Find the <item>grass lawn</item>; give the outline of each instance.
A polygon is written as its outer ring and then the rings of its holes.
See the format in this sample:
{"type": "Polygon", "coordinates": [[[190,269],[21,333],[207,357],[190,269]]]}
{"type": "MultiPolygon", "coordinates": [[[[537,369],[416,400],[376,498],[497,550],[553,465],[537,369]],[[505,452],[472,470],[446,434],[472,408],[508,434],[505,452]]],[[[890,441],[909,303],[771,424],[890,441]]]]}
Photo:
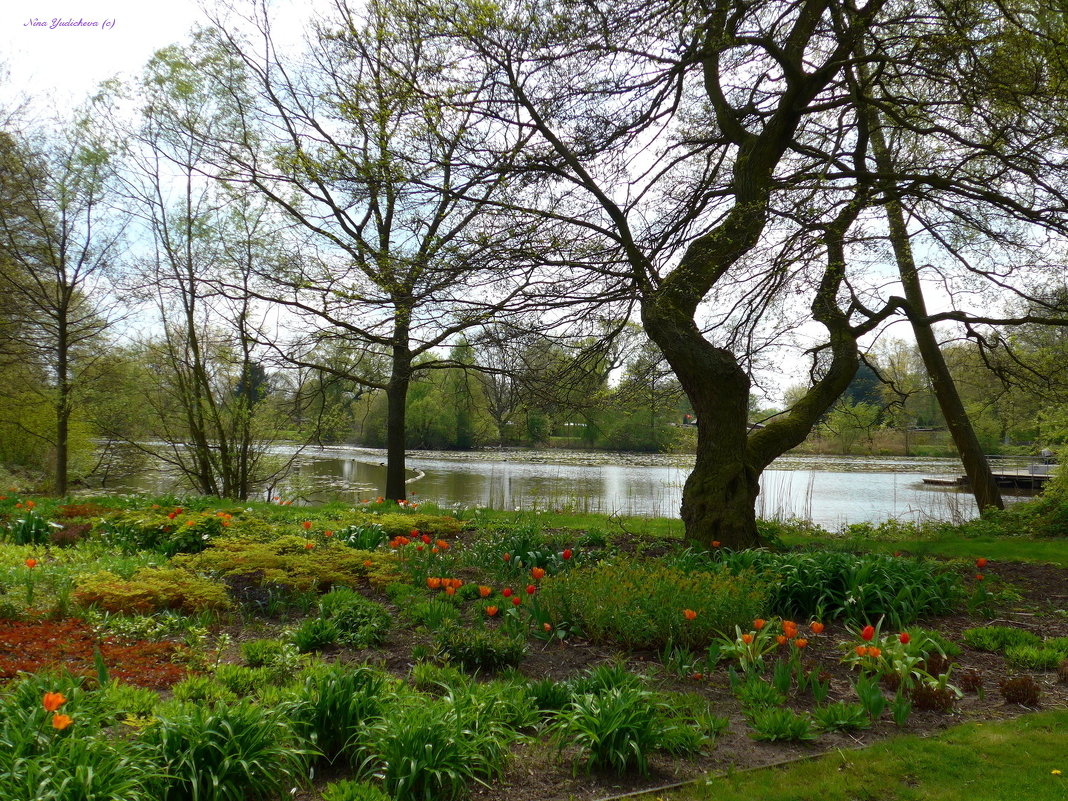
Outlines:
{"type": "Polygon", "coordinates": [[[700,783],[675,791],[642,795],[641,801],[852,801],[856,800],[903,801],[1061,801],[1068,798],[1068,710],[1056,710],[1003,722],[966,724],[929,738],[900,737],[860,751],[842,752],[784,767],[756,770],[700,783]]]}

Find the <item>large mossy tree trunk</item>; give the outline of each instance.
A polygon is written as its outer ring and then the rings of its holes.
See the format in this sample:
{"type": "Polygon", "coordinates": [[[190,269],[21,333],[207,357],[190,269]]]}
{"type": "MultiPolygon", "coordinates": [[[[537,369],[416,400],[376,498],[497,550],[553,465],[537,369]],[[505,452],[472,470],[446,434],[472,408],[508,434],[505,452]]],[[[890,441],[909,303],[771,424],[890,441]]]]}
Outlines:
{"type": "Polygon", "coordinates": [[[396,311],[391,352],[391,371],[386,389],[387,407],[386,436],[387,459],[385,497],[389,500],[399,501],[406,499],[406,401],[412,373],[412,358],[409,339],[409,327],[410,311],[399,306],[396,311]]]}

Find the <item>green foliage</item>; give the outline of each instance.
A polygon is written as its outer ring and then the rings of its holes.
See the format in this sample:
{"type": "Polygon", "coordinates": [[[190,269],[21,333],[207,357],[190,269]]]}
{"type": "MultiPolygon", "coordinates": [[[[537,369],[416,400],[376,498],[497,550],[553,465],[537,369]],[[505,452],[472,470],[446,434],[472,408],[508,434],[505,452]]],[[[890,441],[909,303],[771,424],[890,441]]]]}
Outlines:
{"type": "Polygon", "coordinates": [[[239,697],[230,689],[212,677],[201,675],[192,675],[175,684],[172,689],[174,698],[179,701],[193,702],[210,706],[234,704],[239,697]]]}
{"type": "Polygon", "coordinates": [[[965,644],[977,650],[992,652],[1001,652],[1011,646],[1030,646],[1037,647],[1041,645],[1042,641],[1040,637],[1026,630],[1008,626],[988,626],[984,627],[971,628],[964,631],[962,635],[965,644]]]}
{"type": "Polygon", "coordinates": [[[960,579],[956,574],[935,563],[878,554],[854,554],[826,551],[803,553],[777,553],[755,550],[723,555],[723,564],[734,571],[757,570],[763,575],[769,594],[769,608],[772,613],[788,618],[828,620],[838,618],[853,624],[865,624],[884,616],[890,625],[899,628],[920,617],[950,613],[962,596],[960,579]]]}
{"type": "Polygon", "coordinates": [[[103,708],[112,712],[115,717],[120,718],[130,717],[141,718],[150,716],[160,699],[156,692],[117,681],[111,681],[100,689],[101,703],[103,708]]]}
{"type": "Polygon", "coordinates": [[[437,630],[458,623],[460,618],[460,610],[453,604],[439,598],[417,601],[403,609],[403,614],[417,625],[421,625],[431,630],[437,630]]]}
{"type": "Polygon", "coordinates": [[[353,668],[338,664],[326,666],[317,666],[308,671],[290,714],[296,730],[313,744],[325,760],[332,762],[340,757],[354,759],[360,749],[360,740],[370,725],[380,717],[393,699],[389,677],[380,671],[367,666],[353,668]]]}
{"type": "Polygon", "coordinates": [[[573,569],[562,575],[544,581],[538,597],[541,608],[555,629],[563,625],[578,625],[589,639],[599,642],[614,642],[628,647],[662,649],[669,642],[684,648],[703,647],[713,640],[717,631],[730,629],[750,621],[763,610],[768,588],[749,574],[731,575],[724,573],[688,573],[652,560],[621,559],[613,562],[573,569]],[[684,617],[684,610],[691,610],[697,614],[692,620],[684,617]]]}
{"type": "Polygon", "coordinates": [[[215,671],[214,678],[221,685],[239,697],[251,697],[258,696],[272,681],[272,673],[268,668],[262,667],[254,668],[232,664],[220,664],[215,671]]]}
{"type": "Polygon", "coordinates": [[[816,707],[812,712],[812,717],[817,727],[825,731],[854,731],[867,728],[871,725],[869,717],[863,705],[843,702],[838,702],[816,707]]]}
{"type": "Polygon", "coordinates": [[[867,674],[862,674],[858,679],[855,687],[855,691],[865,712],[872,721],[877,720],[882,714],[886,707],[886,700],[877,678],[867,674]]]}
{"type": "Polygon", "coordinates": [[[73,595],[77,603],[84,606],[93,606],[108,612],[140,613],[145,614],[168,610],[176,610],[186,614],[194,614],[207,611],[221,611],[230,607],[230,601],[224,587],[219,583],[179,568],[141,568],[128,580],[107,571],[78,577],[73,595]]]}
{"type": "Polygon", "coordinates": [[[539,680],[531,682],[527,689],[529,696],[537,709],[543,711],[556,711],[564,709],[573,696],[571,684],[548,678],[544,678],[539,680]]]}
{"type": "Polygon", "coordinates": [[[745,710],[753,710],[765,707],[773,707],[782,705],[786,701],[785,694],[770,683],[755,675],[751,675],[739,684],[734,693],[745,710]]]}
{"type": "Polygon", "coordinates": [[[800,714],[788,709],[779,707],[759,707],[749,711],[748,721],[753,730],[749,735],[754,739],[760,741],[805,741],[817,739],[812,727],[812,720],[808,715],[800,714]]]}
{"type": "Polygon", "coordinates": [[[255,587],[277,587],[291,593],[313,591],[323,593],[335,586],[357,586],[368,572],[364,564],[371,554],[352,550],[343,545],[331,542],[316,544],[314,548],[308,549],[309,539],[296,535],[282,535],[267,543],[238,537],[220,538],[199,554],[178,556],[171,563],[186,566],[196,571],[214,571],[229,580],[236,580],[255,587]]]}
{"type": "Polygon", "coordinates": [[[357,550],[368,551],[374,550],[388,539],[385,529],[379,524],[375,523],[353,524],[334,532],[335,539],[357,550]]]}
{"type": "Polygon", "coordinates": [[[356,526],[374,525],[380,527],[388,538],[399,536],[410,536],[413,529],[421,534],[427,534],[433,538],[455,537],[462,530],[462,522],[452,517],[438,515],[386,512],[375,511],[362,516],[356,526]]]}
{"type": "Polygon", "coordinates": [[[301,783],[306,774],[309,751],[299,746],[293,731],[287,722],[285,710],[271,710],[244,701],[215,707],[177,703],[159,709],[154,723],[145,729],[141,741],[162,770],[158,801],[242,801],[282,796],[301,783]]]}
{"type": "Polygon", "coordinates": [[[492,673],[505,668],[516,667],[526,655],[526,646],[522,640],[497,631],[489,630],[471,630],[450,626],[439,631],[436,637],[438,657],[458,664],[467,671],[492,673]]]}
{"type": "Polygon", "coordinates": [[[7,523],[4,527],[4,540],[15,545],[43,545],[47,543],[53,529],[51,524],[33,509],[27,511],[20,517],[7,523]]]}
{"type": "Polygon", "coordinates": [[[335,646],[343,635],[337,624],[333,620],[317,617],[305,619],[292,633],[292,642],[302,654],[321,650],[335,646]]]}
{"type": "Polygon", "coordinates": [[[368,599],[347,587],[340,587],[332,590],[321,597],[319,603],[321,617],[332,622],[340,632],[338,643],[355,648],[364,648],[379,643],[385,636],[389,629],[391,621],[390,614],[384,606],[368,599]]]}
{"type": "Polygon", "coordinates": [[[283,641],[275,639],[258,639],[244,642],[240,645],[242,656],[248,666],[253,668],[266,666],[272,663],[280,656],[286,645],[283,641]]]}
{"type": "Polygon", "coordinates": [[[180,553],[196,553],[204,550],[213,539],[223,532],[223,519],[219,514],[176,506],[172,508],[138,509],[123,511],[105,518],[97,528],[97,535],[110,547],[125,553],[148,550],[171,556],[180,553]]]}
{"type": "Polygon", "coordinates": [[[327,785],[323,790],[322,801],[393,801],[390,797],[375,785],[364,782],[360,782],[349,780],[342,780],[327,785]]]}
{"type": "Polygon", "coordinates": [[[662,718],[653,693],[643,689],[617,687],[603,692],[577,695],[565,709],[555,713],[549,730],[561,747],[576,746],[585,759],[586,769],[605,768],[622,774],[633,768],[643,775],[648,772],[648,755],[661,744],[663,731],[662,718]]]}
{"type": "Polygon", "coordinates": [[[1062,651],[1047,647],[1024,644],[1007,646],[1004,651],[1007,662],[1012,667],[1034,670],[1055,670],[1065,657],[1062,651]]]}
{"type": "Polygon", "coordinates": [[[467,783],[495,777],[502,771],[514,733],[488,716],[481,719],[470,717],[480,709],[468,704],[454,705],[449,698],[438,700],[416,699],[394,707],[371,727],[368,737],[370,756],[365,762],[397,801],[453,801],[467,795],[467,783]]]}
{"type": "Polygon", "coordinates": [[[926,645],[928,651],[935,650],[947,657],[953,658],[961,655],[962,648],[940,632],[932,629],[916,627],[910,627],[909,632],[912,638],[912,642],[926,645]]]}

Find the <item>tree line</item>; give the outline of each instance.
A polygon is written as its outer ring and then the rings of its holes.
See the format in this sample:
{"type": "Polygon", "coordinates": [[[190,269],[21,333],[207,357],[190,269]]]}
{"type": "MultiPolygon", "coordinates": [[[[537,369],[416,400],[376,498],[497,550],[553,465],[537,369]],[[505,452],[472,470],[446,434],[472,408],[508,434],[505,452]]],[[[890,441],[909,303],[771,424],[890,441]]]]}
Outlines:
{"type": "Polygon", "coordinates": [[[761,470],[820,425],[868,359],[873,341],[906,324],[982,509],[1001,502],[941,339],[963,336],[984,368],[1018,385],[1053,380],[1027,338],[1059,337],[1065,323],[1065,34],[1063,17],[1045,4],[875,0],[711,0],[550,3],[516,0],[488,4],[418,0],[351,7],[341,0],[311,22],[300,48],[279,41],[266,3],[222,3],[185,42],[158,51],[138,80],[109,82],[74,118],[50,130],[7,119],[0,145],[2,328],[10,448],[45,446],[54,454],[55,491],[66,492],[72,438],[151,423],[151,438],[135,442],[175,465],[198,490],[239,498],[286,466],[270,458],[270,442],[289,433],[349,425],[344,408],[381,416],[389,498],[404,496],[404,459],[414,431],[432,437],[434,408],[449,402],[455,441],[476,437],[479,420],[493,419],[500,439],[521,416],[528,438],[555,402],[603,406],[614,343],[637,321],[662,372],[629,375],[640,408],[691,410],[697,419],[694,468],[684,488],[681,512],[689,539],[741,547],[757,543],[754,509],[761,470]],[[808,365],[808,379],[781,412],[752,427],[750,401],[763,373],[808,365]],[[524,380],[526,405],[508,410],[507,381],[524,380]],[[94,404],[105,411],[89,430],[74,411],[94,404]],[[268,392],[272,381],[290,383],[289,392],[268,392]]]}

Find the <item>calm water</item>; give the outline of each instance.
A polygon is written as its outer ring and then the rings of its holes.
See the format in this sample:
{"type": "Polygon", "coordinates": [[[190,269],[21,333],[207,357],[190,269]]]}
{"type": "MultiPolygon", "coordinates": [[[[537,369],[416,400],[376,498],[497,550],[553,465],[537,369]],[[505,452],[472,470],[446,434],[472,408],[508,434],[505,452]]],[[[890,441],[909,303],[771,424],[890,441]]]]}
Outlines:
{"type": "MultiPolygon", "coordinates": [[[[631,515],[677,516],[683,486],[693,458],[572,452],[488,452],[470,453],[414,452],[409,457],[411,496],[439,504],[524,509],[560,509],[631,515]]],[[[757,512],[764,517],[801,517],[831,528],[860,521],[880,522],[889,518],[959,520],[973,517],[977,511],[971,496],[956,489],[923,485],[923,476],[963,474],[958,460],[837,457],[800,458],[788,456],[763,474],[757,512]]],[[[384,452],[357,448],[331,448],[306,455],[290,491],[316,502],[338,497],[355,501],[379,495],[385,479],[384,452]]]]}
{"type": "MultiPolygon", "coordinates": [[[[484,452],[412,452],[408,458],[410,496],[416,500],[432,501],[440,505],[485,506],[501,509],[549,509],[673,517],[678,515],[683,484],[692,466],[692,457],[555,451],[492,451],[484,452]]],[[[763,474],[757,514],[770,518],[803,518],[833,529],[849,523],[897,518],[911,520],[964,520],[978,513],[970,495],[954,488],[923,485],[923,476],[963,474],[959,461],[951,459],[822,456],[818,457],[783,457],[763,474]]],[[[339,499],[353,502],[381,495],[385,480],[384,451],[351,447],[333,447],[303,453],[293,476],[274,491],[286,497],[315,502],[339,499]]],[[[122,490],[167,491],[175,489],[174,477],[150,471],[109,488],[122,490]]]]}

